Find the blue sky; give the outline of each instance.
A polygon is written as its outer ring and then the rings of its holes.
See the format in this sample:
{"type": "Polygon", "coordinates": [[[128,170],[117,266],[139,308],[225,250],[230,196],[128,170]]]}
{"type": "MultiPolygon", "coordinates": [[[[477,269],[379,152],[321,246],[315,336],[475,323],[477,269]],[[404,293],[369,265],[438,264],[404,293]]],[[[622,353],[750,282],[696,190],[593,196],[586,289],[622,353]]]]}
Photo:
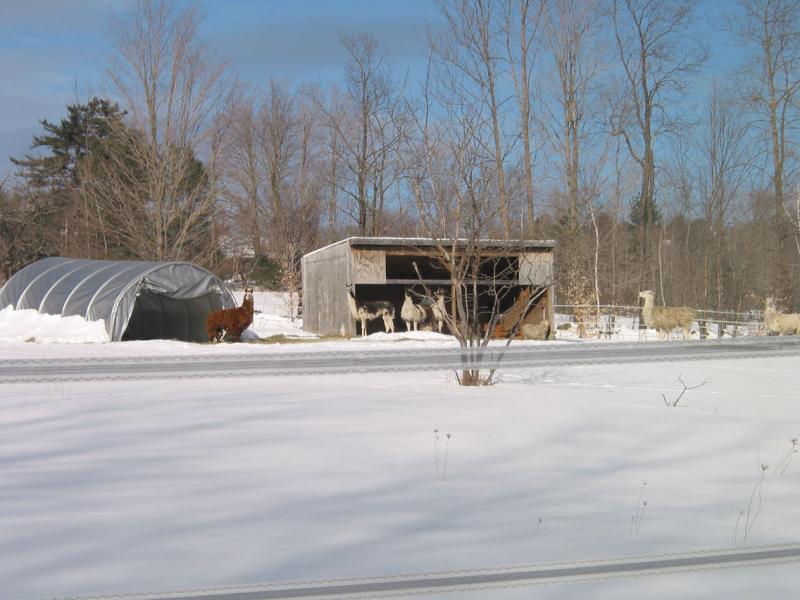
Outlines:
{"type": "MultiPolygon", "coordinates": [[[[409,71],[412,80],[424,73],[426,51],[424,37],[427,24],[437,27],[440,22],[434,0],[207,0],[199,3],[205,13],[204,33],[216,54],[227,61],[242,80],[262,84],[272,76],[297,82],[338,80],[342,75],[344,56],[338,37],[340,31],[370,31],[389,52],[392,65],[399,72],[409,71]]],[[[104,30],[110,13],[126,8],[123,0],[0,0],[0,176],[0,180],[12,170],[8,156],[19,156],[26,152],[33,136],[41,131],[38,121],[43,118],[58,120],[65,114],[65,104],[97,94],[102,95],[102,71],[108,46],[104,30]]],[[[709,79],[713,73],[721,73],[739,58],[740,50],[714,28],[726,11],[734,7],[734,0],[707,0],[701,5],[696,26],[711,47],[713,58],[706,71],[709,79]]]]}
{"type": "MultiPolygon", "coordinates": [[[[199,3],[205,14],[204,33],[216,54],[227,61],[242,80],[264,84],[271,76],[298,82],[336,80],[342,76],[344,56],[338,37],[340,31],[371,31],[391,54],[392,63],[399,70],[424,70],[425,52],[424,36],[427,21],[437,21],[437,13],[433,0],[382,1],[378,0],[208,0],[199,3]]],[[[66,103],[103,93],[101,79],[108,45],[105,30],[109,15],[125,8],[126,2],[107,0],[0,0],[0,116],[0,180],[13,169],[8,157],[21,155],[28,150],[33,135],[40,132],[39,119],[57,120],[64,116],[66,103]]]]}

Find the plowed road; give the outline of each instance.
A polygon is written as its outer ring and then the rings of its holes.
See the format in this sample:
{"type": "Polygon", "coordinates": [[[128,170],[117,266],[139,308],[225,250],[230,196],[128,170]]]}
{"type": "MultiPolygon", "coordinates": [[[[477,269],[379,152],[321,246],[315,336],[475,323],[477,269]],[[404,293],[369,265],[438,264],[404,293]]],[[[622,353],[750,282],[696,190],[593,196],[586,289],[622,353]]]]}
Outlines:
{"type": "Polygon", "coordinates": [[[213,355],[53,359],[0,360],[0,383],[57,381],[148,379],[244,376],[299,375],[362,372],[410,371],[478,368],[530,368],[574,365],[706,360],[800,356],[800,337],[762,337],[709,341],[667,342],[542,344],[534,346],[491,347],[482,350],[438,349],[405,349],[370,351],[309,351],[305,352],[213,355]]]}

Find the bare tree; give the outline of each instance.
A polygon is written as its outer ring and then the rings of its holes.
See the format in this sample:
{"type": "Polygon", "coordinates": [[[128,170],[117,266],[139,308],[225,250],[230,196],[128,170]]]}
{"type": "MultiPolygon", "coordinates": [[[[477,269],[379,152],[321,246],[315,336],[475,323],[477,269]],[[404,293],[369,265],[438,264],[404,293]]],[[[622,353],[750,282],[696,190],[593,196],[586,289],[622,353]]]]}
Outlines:
{"type": "Polygon", "coordinates": [[[393,178],[386,175],[401,133],[394,126],[400,122],[396,112],[402,107],[402,85],[397,89],[386,61],[386,54],[380,50],[374,36],[367,34],[341,34],[341,41],[349,55],[345,66],[346,104],[337,103],[333,97],[330,107],[317,99],[317,106],[325,112],[328,126],[336,131],[336,136],[330,144],[334,152],[330,167],[335,181],[341,182],[341,191],[355,203],[354,219],[361,235],[374,234],[382,228],[378,222],[386,191],[393,184],[393,178]],[[350,177],[338,177],[339,161],[344,166],[350,177]]]}
{"type": "Polygon", "coordinates": [[[547,33],[548,45],[555,69],[558,87],[554,95],[559,112],[554,119],[553,132],[561,151],[567,202],[567,230],[564,237],[567,241],[576,235],[580,205],[580,180],[582,168],[581,143],[585,140],[589,108],[593,100],[593,85],[600,69],[597,59],[597,41],[592,39],[598,25],[597,8],[593,3],[576,0],[558,0],[551,5],[547,21],[547,33]]]}
{"type": "Polygon", "coordinates": [[[322,191],[325,179],[315,175],[321,166],[319,128],[310,100],[304,96],[292,93],[286,83],[272,81],[259,114],[260,147],[264,165],[265,184],[269,210],[270,249],[281,265],[283,281],[291,294],[300,288],[300,259],[316,245],[319,229],[322,191]]]}
{"type": "Polygon", "coordinates": [[[748,91],[750,100],[767,135],[770,177],[774,200],[772,214],[773,239],[774,243],[770,249],[774,283],[771,292],[786,302],[793,302],[795,293],[789,248],[792,232],[786,218],[787,198],[784,190],[797,165],[797,141],[792,134],[800,116],[797,103],[800,92],[800,0],[740,0],[741,17],[731,19],[730,26],[751,51],[746,69],[752,89],[748,91]]]}
{"type": "MultiPolygon", "coordinates": [[[[494,162],[483,152],[491,131],[484,126],[482,116],[474,112],[469,98],[455,96],[442,110],[441,119],[433,120],[432,87],[449,87],[449,71],[441,71],[432,79],[430,70],[423,86],[423,102],[415,113],[414,125],[404,138],[401,153],[403,168],[424,235],[434,240],[434,266],[448,274],[447,294],[450,300],[444,322],[464,350],[484,348],[492,338],[508,304],[507,299],[515,288],[517,275],[512,264],[504,258],[509,251],[487,238],[497,220],[499,209],[495,196],[494,162]]],[[[456,373],[461,385],[486,385],[492,383],[493,371],[470,365],[456,373]]],[[[516,323],[510,325],[509,342],[525,314],[544,291],[539,290],[525,301],[516,323]]],[[[432,303],[435,291],[426,288],[420,295],[432,303]]]]}
{"type": "Polygon", "coordinates": [[[448,84],[452,95],[470,99],[473,109],[486,120],[491,134],[486,145],[494,164],[493,179],[496,185],[500,224],[504,237],[510,240],[512,233],[510,204],[506,186],[505,161],[507,149],[501,123],[504,100],[500,83],[500,52],[498,48],[499,32],[495,15],[495,2],[491,0],[438,0],[438,4],[447,24],[447,34],[433,41],[433,47],[443,70],[449,71],[448,84]]]}
{"type": "Polygon", "coordinates": [[[585,120],[591,82],[597,72],[597,67],[592,61],[590,53],[597,50],[589,45],[592,25],[597,22],[596,8],[590,3],[579,0],[558,0],[551,4],[547,17],[547,40],[558,82],[558,90],[555,95],[560,112],[557,116],[558,126],[553,128],[562,151],[564,180],[567,200],[567,225],[566,240],[574,237],[578,226],[579,200],[579,180],[581,169],[581,141],[584,136],[585,120]]]}
{"type": "Polygon", "coordinates": [[[294,99],[286,84],[273,80],[270,84],[264,103],[259,115],[261,151],[265,167],[266,185],[268,192],[272,237],[275,244],[287,241],[293,217],[290,213],[289,182],[297,147],[294,99]]]}
{"type": "Polygon", "coordinates": [[[99,168],[94,162],[87,163],[85,191],[100,206],[106,223],[133,256],[157,260],[186,259],[207,262],[215,251],[212,220],[219,191],[219,151],[227,120],[224,115],[230,87],[224,78],[224,65],[212,59],[199,33],[200,15],[195,7],[177,8],[166,0],[137,0],[130,10],[113,19],[110,35],[114,51],[107,73],[111,86],[129,114],[123,125],[116,128],[108,144],[108,161],[99,168]]]}
{"type": "MultiPolygon", "coordinates": [[[[324,238],[327,242],[335,241],[347,224],[340,217],[340,213],[346,212],[345,197],[353,199],[348,193],[348,150],[353,150],[354,146],[346,146],[347,142],[352,139],[352,112],[348,112],[349,98],[333,83],[327,91],[317,84],[305,84],[301,89],[298,99],[302,98],[311,107],[316,114],[315,122],[319,143],[316,149],[315,159],[319,161],[317,177],[323,179],[323,188],[320,208],[323,212],[324,238]]],[[[353,220],[358,221],[358,210],[353,220]]]]}
{"type": "Polygon", "coordinates": [[[505,0],[504,27],[508,60],[512,76],[519,114],[519,129],[522,142],[522,163],[524,186],[524,203],[528,224],[525,233],[532,238],[535,225],[536,213],[533,178],[533,149],[531,144],[532,128],[535,122],[532,113],[533,72],[540,44],[539,36],[546,4],[545,0],[505,0]]]}
{"type": "Polygon", "coordinates": [[[729,306],[725,300],[724,269],[724,252],[726,244],[726,226],[731,218],[730,208],[745,184],[751,171],[752,156],[745,153],[744,145],[747,138],[747,124],[742,120],[731,96],[725,94],[715,85],[708,103],[708,126],[702,146],[702,155],[698,170],[704,207],[704,215],[707,226],[706,234],[707,238],[703,264],[703,306],[710,306],[710,290],[715,290],[713,302],[718,311],[729,306]]]}
{"type": "MultiPolygon", "coordinates": [[[[326,181],[327,197],[327,230],[328,240],[333,242],[339,225],[337,216],[339,191],[342,186],[341,181],[342,176],[340,136],[345,118],[345,109],[338,88],[332,86],[329,97],[329,108],[323,112],[324,116],[324,132],[326,143],[326,152],[328,165],[326,169],[327,175],[326,181]]],[[[318,105],[324,105],[325,99],[319,97],[313,90],[309,90],[310,97],[318,105]]]]}
{"type": "Polygon", "coordinates": [[[415,106],[409,105],[410,125],[405,131],[401,143],[399,156],[411,195],[409,210],[419,216],[420,226],[417,232],[426,235],[431,232],[438,236],[445,237],[454,231],[456,210],[453,188],[458,179],[453,170],[453,157],[460,155],[461,151],[457,149],[461,144],[454,141],[452,133],[455,125],[462,122],[459,117],[463,109],[463,105],[451,111],[446,111],[439,117],[435,100],[436,90],[439,82],[433,79],[433,56],[430,50],[426,75],[421,85],[420,102],[415,106]]]}
{"type": "Polygon", "coordinates": [[[257,101],[255,94],[249,93],[238,98],[231,106],[231,123],[226,136],[222,164],[224,174],[223,195],[232,214],[230,231],[233,237],[239,239],[233,246],[243,252],[250,248],[256,257],[266,254],[266,221],[268,214],[266,203],[266,189],[261,150],[261,135],[257,101]]]}
{"type": "Polygon", "coordinates": [[[622,73],[622,92],[614,108],[610,121],[613,135],[621,136],[630,155],[639,168],[641,176],[638,204],[640,268],[639,284],[642,288],[646,283],[648,264],[648,237],[657,217],[655,139],[670,128],[674,121],[670,115],[669,104],[670,94],[682,92],[686,87],[688,77],[697,72],[707,57],[706,49],[689,35],[688,29],[696,2],[692,0],[664,0],[657,2],[646,0],[613,0],[611,12],[617,52],[622,73]]]}
{"type": "Polygon", "coordinates": [[[800,255],[800,186],[798,186],[793,195],[793,200],[786,209],[787,214],[792,225],[795,244],[795,248],[800,255]]]}
{"type": "Polygon", "coordinates": [[[320,134],[320,125],[311,102],[306,97],[298,97],[296,112],[296,136],[297,152],[294,181],[291,187],[293,202],[291,209],[294,224],[288,237],[287,250],[284,262],[284,282],[290,295],[290,306],[294,307],[293,295],[301,290],[301,263],[303,255],[318,247],[319,226],[323,209],[321,201],[326,180],[317,174],[323,167],[320,134]]]}
{"type": "Polygon", "coordinates": [[[53,221],[53,210],[39,196],[20,190],[10,189],[4,182],[0,182],[0,280],[5,281],[15,272],[29,263],[48,255],[50,251],[58,246],[58,239],[49,234],[47,225],[53,221]]]}
{"type": "MultiPolygon", "coordinates": [[[[562,188],[566,206],[559,238],[560,291],[567,302],[577,305],[588,305],[593,298],[588,254],[584,252],[584,228],[580,216],[587,213],[591,217],[594,233],[595,249],[599,251],[599,231],[596,226],[595,212],[590,204],[598,195],[596,191],[589,191],[583,183],[590,179],[582,146],[588,139],[592,104],[596,104],[596,79],[602,68],[599,58],[597,33],[601,26],[596,3],[580,0],[555,0],[549,4],[546,19],[546,37],[548,50],[555,74],[552,93],[556,114],[552,116],[550,130],[556,151],[561,155],[562,188]]],[[[585,318],[579,318],[583,335],[585,318]]]]}

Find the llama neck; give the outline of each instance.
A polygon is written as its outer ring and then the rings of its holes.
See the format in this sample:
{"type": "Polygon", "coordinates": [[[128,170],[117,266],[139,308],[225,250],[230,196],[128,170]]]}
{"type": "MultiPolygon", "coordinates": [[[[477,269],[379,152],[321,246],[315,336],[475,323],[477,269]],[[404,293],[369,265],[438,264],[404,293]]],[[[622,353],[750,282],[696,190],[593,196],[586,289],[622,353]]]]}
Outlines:
{"type": "Polygon", "coordinates": [[[254,312],[254,303],[252,298],[245,298],[243,301],[242,307],[246,312],[248,315],[252,316],[254,312]]]}
{"type": "Polygon", "coordinates": [[[356,301],[352,292],[348,290],[347,294],[347,298],[349,309],[353,318],[358,318],[358,310],[357,306],[356,301]]]}
{"type": "Polygon", "coordinates": [[[652,317],[654,305],[653,297],[647,296],[645,298],[645,303],[642,309],[642,314],[645,324],[649,325],[652,321],[652,317]]]}

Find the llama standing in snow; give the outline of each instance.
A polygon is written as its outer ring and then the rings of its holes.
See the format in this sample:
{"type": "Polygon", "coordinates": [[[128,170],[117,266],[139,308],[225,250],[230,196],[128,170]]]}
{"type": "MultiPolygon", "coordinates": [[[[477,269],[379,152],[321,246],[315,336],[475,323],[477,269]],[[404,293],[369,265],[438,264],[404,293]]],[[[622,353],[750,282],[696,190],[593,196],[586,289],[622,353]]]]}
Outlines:
{"type": "Polygon", "coordinates": [[[379,317],[383,319],[384,327],[386,332],[394,333],[394,328],[395,308],[389,301],[363,302],[357,302],[355,296],[352,285],[346,283],[348,305],[352,316],[354,319],[361,322],[361,333],[362,337],[367,336],[367,326],[368,322],[379,317]]]}
{"type": "Polygon", "coordinates": [[[446,314],[447,316],[444,294],[442,290],[437,290],[434,294],[434,302],[431,308],[432,310],[432,319],[436,324],[438,332],[442,333],[443,326],[446,320],[446,314]]]}
{"type": "Polygon", "coordinates": [[[407,331],[411,331],[411,325],[413,324],[414,331],[418,331],[418,326],[426,320],[426,312],[424,308],[418,305],[413,302],[412,295],[410,290],[405,290],[405,299],[401,309],[401,318],[405,323],[407,331]]]}
{"type": "Polygon", "coordinates": [[[206,320],[206,326],[209,342],[217,342],[222,341],[225,334],[237,342],[241,341],[241,335],[248,326],[252,323],[254,311],[253,298],[253,288],[246,287],[242,305],[241,307],[229,309],[220,309],[209,314],[206,320]]]}
{"type": "Polygon", "coordinates": [[[800,335],[800,314],[796,313],[782,313],[777,311],[773,298],[767,298],[763,319],[763,321],[770,335],[800,335]]]}
{"type": "Polygon", "coordinates": [[[695,313],[692,309],[654,306],[654,299],[655,295],[653,291],[647,290],[639,293],[639,297],[644,298],[645,302],[642,312],[642,317],[647,327],[656,329],[660,340],[663,337],[668,338],[671,331],[679,327],[682,329],[683,337],[684,341],[690,334],[691,326],[694,320],[695,313]]]}
{"type": "Polygon", "coordinates": [[[543,341],[548,339],[550,331],[550,326],[546,311],[546,307],[543,303],[542,308],[542,317],[540,322],[535,324],[530,324],[526,323],[522,325],[521,330],[523,338],[529,340],[538,340],[543,341]]]}

